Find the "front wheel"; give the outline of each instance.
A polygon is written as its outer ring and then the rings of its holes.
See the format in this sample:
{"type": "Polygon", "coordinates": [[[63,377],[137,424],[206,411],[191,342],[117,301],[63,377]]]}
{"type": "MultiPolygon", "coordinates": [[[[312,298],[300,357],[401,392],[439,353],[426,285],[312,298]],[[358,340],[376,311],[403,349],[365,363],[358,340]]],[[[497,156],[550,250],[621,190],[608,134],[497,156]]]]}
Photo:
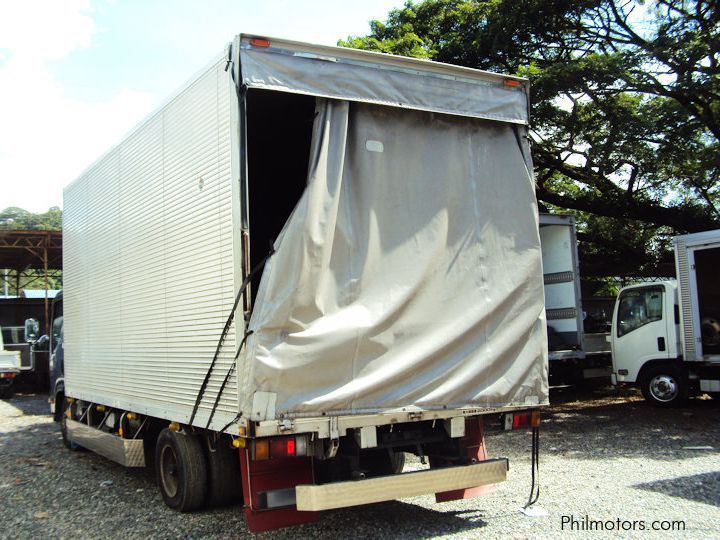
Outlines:
{"type": "Polygon", "coordinates": [[[59,402],[55,405],[59,407],[60,413],[60,417],[59,421],[63,445],[70,450],[78,450],[83,448],[69,438],[67,428],[68,411],[71,410],[71,405],[64,396],[60,395],[59,402]]]}
{"type": "Polygon", "coordinates": [[[656,366],[647,370],[642,378],[641,384],[641,388],[644,398],[650,403],[656,406],[666,407],[677,406],[684,402],[688,396],[688,385],[684,376],[681,371],[671,366],[656,366]]]}

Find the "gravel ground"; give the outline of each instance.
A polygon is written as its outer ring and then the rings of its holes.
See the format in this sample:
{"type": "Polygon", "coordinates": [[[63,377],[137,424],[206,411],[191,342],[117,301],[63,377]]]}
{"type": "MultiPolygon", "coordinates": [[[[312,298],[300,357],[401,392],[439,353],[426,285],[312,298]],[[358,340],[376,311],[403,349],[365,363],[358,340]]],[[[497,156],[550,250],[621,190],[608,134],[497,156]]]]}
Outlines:
{"type": "MultiPolygon", "coordinates": [[[[478,499],[436,504],[430,495],[325,513],[318,523],[281,530],[259,536],[283,538],[298,537],[499,538],[592,537],[655,538],[679,537],[692,538],[720,538],[720,402],[707,399],[693,400],[684,408],[669,410],[650,408],[634,393],[602,389],[581,393],[554,394],[552,407],[544,413],[541,441],[541,496],[538,505],[547,515],[533,518],[518,512],[529,494],[530,434],[521,431],[488,436],[490,454],[510,457],[511,468],[507,481],[494,492],[478,499]],[[649,531],[655,521],[683,520],[686,530],[679,532],[649,531]],[[614,522],[616,532],[586,532],[584,519],[614,522]],[[617,519],[627,526],[635,529],[617,531],[617,519]],[[569,519],[576,520],[574,531],[570,529],[569,519]]],[[[57,427],[46,412],[46,396],[22,394],[0,403],[0,507],[2,511],[1,538],[57,537],[108,538],[222,538],[248,535],[240,507],[181,515],[165,507],[150,475],[146,471],[128,470],[89,452],[65,450],[57,427]]],[[[407,468],[421,468],[418,460],[408,460],[407,468]]]]}

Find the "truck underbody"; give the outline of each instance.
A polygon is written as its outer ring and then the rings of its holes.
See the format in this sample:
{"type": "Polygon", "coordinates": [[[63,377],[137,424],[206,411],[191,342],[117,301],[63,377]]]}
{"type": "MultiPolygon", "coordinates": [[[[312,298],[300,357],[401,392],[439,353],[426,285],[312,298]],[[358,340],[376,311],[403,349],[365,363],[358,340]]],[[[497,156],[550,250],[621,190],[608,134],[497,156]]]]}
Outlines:
{"type": "Polygon", "coordinates": [[[127,467],[154,467],[158,484],[168,505],[183,512],[243,502],[250,532],[258,532],[318,520],[320,511],[434,493],[437,503],[480,495],[504,479],[509,467],[507,458],[489,458],[485,444],[484,429],[538,428],[540,415],[533,411],[480,411],[471,409],[432,413],[432,419],[423,419],[423,412],[399,412],[363,417],[309,419],[291,429],[283,429],[283,424],[256,423],[252,433],[237,437],[192,427],[59,395],[56,418],[61,423],[64,442],[69,449],[86,448],[127,467]],[[429,465],[429,470],[404,472],[405,453],[413,454],[429,465]],[[321,427],[316,432],[304,433],[294,428],[320,426],[328,421],[328,431],[321,427]]]}

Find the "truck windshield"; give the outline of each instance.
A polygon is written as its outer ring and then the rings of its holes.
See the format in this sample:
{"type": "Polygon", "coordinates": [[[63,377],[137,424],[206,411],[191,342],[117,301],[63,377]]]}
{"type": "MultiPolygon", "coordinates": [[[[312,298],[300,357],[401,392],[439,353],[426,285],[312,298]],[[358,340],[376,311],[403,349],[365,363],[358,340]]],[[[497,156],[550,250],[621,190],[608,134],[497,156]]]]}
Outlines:
{"type": "Polygon", "coordinates": [[[641,288],[624,291],[619,300],[617,334],[620,337],[633,331],[645,325],[662,319],[663,305],[663,288],[659,286],[641,288]]]}

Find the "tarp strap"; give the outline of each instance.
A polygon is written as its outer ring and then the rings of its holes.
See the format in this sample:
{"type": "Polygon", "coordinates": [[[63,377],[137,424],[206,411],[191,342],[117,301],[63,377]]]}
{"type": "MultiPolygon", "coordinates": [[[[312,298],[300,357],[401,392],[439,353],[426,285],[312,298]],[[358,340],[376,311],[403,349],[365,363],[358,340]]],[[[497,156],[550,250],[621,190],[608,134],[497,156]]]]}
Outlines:
{"type": "MultiPolygon", "coordinates": [[[[236,295],[233,306],[227,319],[218,342],[214,355],[199,391],[188,423],[192,425],[206,389],[216,362],[232,323],[234,319],[236,310],[246,288],[259,271],[263,268],[267,260],[276,252],[273,245],[267,255],[255,266],[245,278],[241,284],[236,295]]],[[[230,375],[229,372],[219,392],[213,410],[213,414],[218,402],[223,389],[230,375]]],[[[248,336],[252,332],[246,333],[235,357],[236,360],[243,345],[248,336]]]]}
{"type": "MultiPolygon", "coordinates": [[[[248,338],[254,332],[250,330],[245,333],[245,334],[238,348],[232,363],[226,374],[219,390],[207,421],[206,428],[207,430],[209,428],[212,419],[218,406],[222,394],[236,366],[236,362],[239,357],[241,351],[248,338]]],[[[239,412],[238,417],[243,413],[239,412]]]]}

